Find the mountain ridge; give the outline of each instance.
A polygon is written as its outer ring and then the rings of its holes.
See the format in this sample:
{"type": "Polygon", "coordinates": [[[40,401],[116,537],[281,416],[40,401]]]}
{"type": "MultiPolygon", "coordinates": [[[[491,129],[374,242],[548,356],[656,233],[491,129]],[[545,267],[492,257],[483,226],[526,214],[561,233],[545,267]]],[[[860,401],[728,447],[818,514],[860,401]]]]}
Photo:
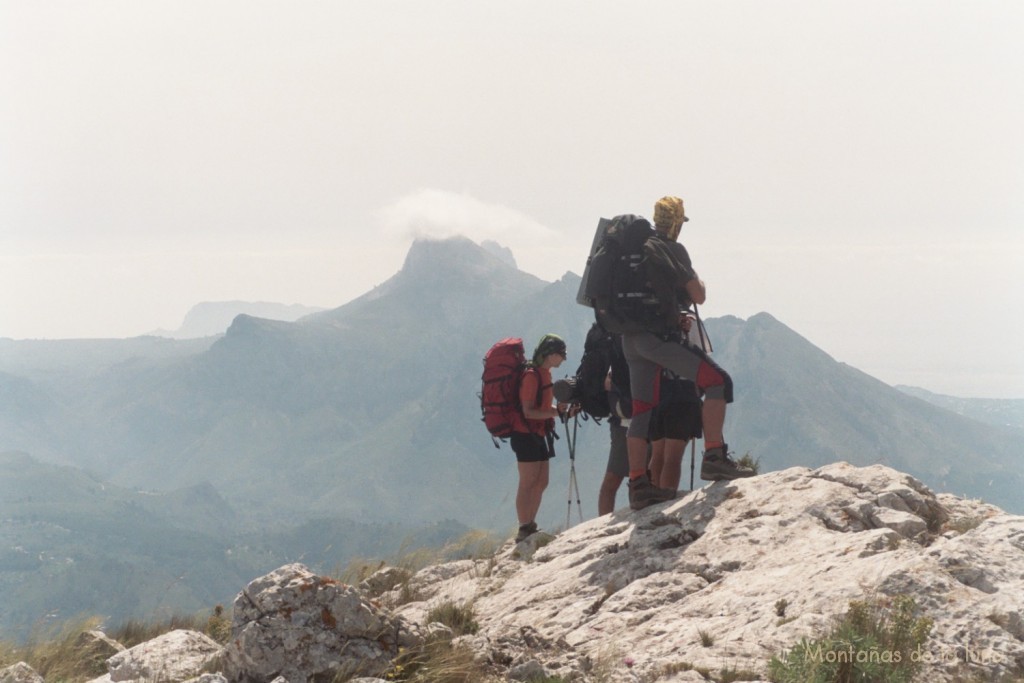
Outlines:
{"type": "Polygon", "coordinates": [[[974,420],[999,427],[1024,428],[1024,399],[1004,399],[964,398],[934,393],[922,388],[896,384],[897,389],[907,394],[974,420]]]}
{"type": "MultiPolygon", "coordinates": [[[[500,508],[508,505],[506,452],[493,453],[479,420],[479,359],[495,339],[522,336],[529,346],[545,332],[558,331],[569,341],[570,361],[561,371],[568,375],[576,367],[591,313],[574,302],[579,278],[572,274],[547,284],[464,238],[416,241],[401,270],[376,289],[342,306],[289,323],[238,315],[224,335],[190,353],[117,363],[75,385],[73,395],[49,388],[35,399],[56,406],[43,422],[64,424],[50,440],[40,427],[0,447],[43,453],[49,460],[65,450],[64,463],[83,465],[124,486],[180,488],[209,481],[230,500],[248,499],[251,512],[263,507],[295,514],[367,514],[358,501],[364,493],[378,499],[377,514],[402,519],[411,501],[418,513],[460,518],[460,495],[408,497],[417,490],[458,491],[474,482],[482,500],[501,501],[488,525],[495,525],[500,508]],[[394,473],[391,478],[364,463],[369,460],[394,473]]],[[[1009,446],[1018,433],[1001,430],[987,434],[974,423],[939,412],[836,360],[770,315],[761,312],[744,321],[731,315],[707,320],[718,361],[734,376],[737,400],[730,408],[725,432],[734,448],[749,450],[767,466],[818,465],[838,459],[864,464],[874,460],[897,466],[929,482],[1013,507],[1010,487],[1019,481],[1020,454],[1009,446]],[[948,444],[957,444],[972,455],[973,468],[961,466],[948,444]],[[915,425],[908,434],[900,423],[915,425]],[[901,415],[895,423],[886,412],[901,415]]],[[[601,479],[607,433],[584,424],[578,448],[588,481],[601,479]]]]}
{"type": "MultiPolygon", "coordinates": [[[[922,401],[910,400],[900,391],[847,364],[839,363],[767,314],[752,316],[726,347],[717,349],[715,356],[732,373],[737,385],[737,401],[730,409],[725,431],[747,435],[736,445],[755,451],[766,448],[775,453],[801,453],[799,461],[783,460],[782,464],[820,466],[840,459],[864,466],[877,462],[903,470],[941,490],[984,498],[1013,510],[1020,506],[1013,489],[1021,483],[1021,467],[1024,463],[1019,445],[1024,439],[1024,431],[1011,428],[994,428],[922,401]],[[953,443],[958,444],[959,452],[936,458],[953,443]],[[742,353],[741,349],[757,349],[757,354],[742,353]],[[909,431],[901,425],[914,425],[909,431]]],[[[708,323],[714,341],[719,324],[713,320],[708,323]]]]}
{"type": "MultiPolygon", "coordinates": [[[[0,451],[23,451],[43,462],[77,467],[110,486],[163,493],[183,505],[209,495],[210,513],[246,531],[308,529],[297,536],[315,546],[327,534],[341,534],[348,519],[353,527],[447,519],[460,526],[503,531],[514,525],[514,459],[507,446],[495,449],[480,420],[479,391],[482,355],[496,339],[520,335],[529,347],[546,332],[558,332],[568,341],[569,360],[559,372],[570,375],[578,364],[592,312],[574,302],[580,278],[570,272],[556,282],[544,282],[464,239],[418,244],[406,268],[349,304],[289,323],[238,315],[222,336],[186,341],[149,338],[91,343],[0,344],[0,370],[12,379],[0,383],[0,451]],[[74,369],[73,358],[84,359],[85,368],[74,369]]],[[[981,498],[1012,511],[1021,504],[1021,431],[991,428],[907,395],[831,357],[767,312],[744,320],[731,316],[706,319],[718,361],[734,376],[737,392],[725,428],[733,449],[760,459],[762,471],[847,461],[861,466],[884,462],[938,489],[981,498]]],[[[582,422],[574,463],[586,517],[592,516],[607,457],[608,427],[582,422]]],[[[561,435],[538,522],[550,529],[565,520],[566,426],[558,426],[561,435]]],[[[216,532],[198,540],[181,537],[182,547],[225,549],[216,532]]],[[[278,557],[268,547],[260,557],[278,557]]]]}
{"type": "Polygon", "coordinates": [[[193,339],[223,334],[235,317],[241,314],[272,320],[292,322],[305,316],[319,312],[325,309],[299,304],[284,304],[262,301],[220,301],[202,302],[195,305],[187,312],[181,325],[175,330],[157,329],[148,335],[177,339],[193,339]]]}

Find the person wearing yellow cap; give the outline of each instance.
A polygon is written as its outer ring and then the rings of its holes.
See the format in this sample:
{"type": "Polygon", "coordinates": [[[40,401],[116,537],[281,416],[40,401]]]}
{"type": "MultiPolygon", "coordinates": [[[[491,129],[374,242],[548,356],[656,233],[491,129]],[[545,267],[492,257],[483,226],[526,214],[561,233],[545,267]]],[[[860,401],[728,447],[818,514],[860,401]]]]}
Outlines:
{"type": "Polygon", "coordinates": [[[659,403],[660,378],[664,369],[693,382],[705,398],[702,418],[705,447],[700,477],[707,482],[753,476],[753,471],[738,465],[729,455],[723,432],[726,404],[733,400],[732,379],[701,349],[680,343],[680,312],[691,304],[703,304],[706,299],[706,286],[694,269],[686,248],[677,241],[684,222],[688,221],[682,198],[667,195],[657,201],[654,208],[655,234],[643,245],[648,278],[658,303],[658,314],[645,329],[622,333],[623,350],[629,365],[633,410],[627,437],[630,477],[629,487],[631,508],[638,509],[673,498],[676,491],[656,487],[647,475],[647,448],[652,411],[659,403]]]}

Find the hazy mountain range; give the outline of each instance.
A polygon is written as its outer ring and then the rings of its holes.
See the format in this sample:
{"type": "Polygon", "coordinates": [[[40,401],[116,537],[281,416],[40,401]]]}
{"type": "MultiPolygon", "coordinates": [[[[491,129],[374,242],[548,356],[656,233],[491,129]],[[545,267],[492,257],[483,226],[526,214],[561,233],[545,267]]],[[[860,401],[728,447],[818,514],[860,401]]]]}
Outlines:
{"type": "MultiPolygon", "coordinates": [[[[592,313],[574,302],[580,277],[570,272],[552,284],[518,270],[510,253],[455,238],[415,242],[402,269],[389,280],[349,304],[288,322],[238,315],[223,335],[182,341],[151,336],[125,340],[0,341],[0,446],[7,472],[34,471],[41,483],[60,473],[104,494],[92,499],[76,487],[50,497],[97,509],[90,519],[117,519],[118,537],[133,548],[132,534],[167,535],[130,512],[145,499],[162,529],[174,528],[182,559],[213,553],[234,587],[239,554],[256,564],[303,548],[326,562],[343,561],[346,536],[388,523],[395,538],[442,520],[451,520],[438,537],[472,526],[506,531],[514,525],[515,459],[507,445],[496,451],[480,420],[478,393],[483,352],[502,336],[523,336],[530,349],[544,332],[561,333],[569,343],[569,360],[556,376],[573,372],[592,313]]],[[[1020,428],[987,425],[898,390],[837,361],[764,312],[745,321],[730,316],[706,321],[719,360],[734,376],[738,399],[730,408],[726,434],[735,451],[759,458],[763,471],[844,460],[860,465],[879,462],[914,475],[936,489],[981,498],[1018,513],[1024,478],[1020,428]]],[[[587,422],[580,427],[575,462],[586,516],[593,516],[607,453],[607,428],[587,422]]],[[[70,581],[84,564],[85,549],[58,534],[33,535],[33,524],[20,524],[14,543],[4,522],[4,547],[21,546],[34,558],[71,558],[60,570],[70,581]]],[[[540,518],[542,525],[565,523],[568,459],[563,436],[540,518]]],[[[56,510],[23,502],[4,510],[4,516],[69,529],[56,510]]],[[[40,573],[20,551],[12,551],[0,580],[8,589],[40,573]]],[[[99,563],[119,546],[103,540],[104,525],[97,520],[92,550],[99,563]]],[[[135,574],[149,551],[142,545],[120,571],[135,574]]],[[[45,576],[57,572],[55,560],[44,559],[45,576]]],[[[10,611],[0,617],[8,626],[15,617],[10,611]]],[[[173,584],[184,593],[190,578],[173,584]]],[[[79,578],[79,595],[91,584],[79,578]]]]}
{"type": "Polygon", "coordinates": [[[179,339],[197,338],[222,334],[237,315],[243,314],[266,319],[290,322],[325,309],[297,304],[288,305],[270,302],[225,301],[223,302],[204,302],[196,305],[187,313],[181,326],[174,331],[156,330],[150,335],[179,339]]]}
{"type": "Polygon", "coordinates": [[[906,393],[956,413],[984,423],[1002,427],[1024,428],[1024,399],[992,399],[962,398],[938,394],[920,388],[901,385],[896,387],[906,393]]]}
{"type": "Polygon", "coordinates": [[[108,616],[114,625],[127,616],[154,621],[230,603],[240,584],[284,562],[304,561],[326,572],[337,571],[354,558],[391,557],[398,548],[436,547],[468,531],[455,521],[359,522],[337,518],[300,521],[287,518],[274,527],[252,528],[207,484],[163,493],[132,490],[103,482],[77,468],[41,463],[21,453],[0,453],[0,640],[19,639],[33,630],[83,615],[108,616]]]}

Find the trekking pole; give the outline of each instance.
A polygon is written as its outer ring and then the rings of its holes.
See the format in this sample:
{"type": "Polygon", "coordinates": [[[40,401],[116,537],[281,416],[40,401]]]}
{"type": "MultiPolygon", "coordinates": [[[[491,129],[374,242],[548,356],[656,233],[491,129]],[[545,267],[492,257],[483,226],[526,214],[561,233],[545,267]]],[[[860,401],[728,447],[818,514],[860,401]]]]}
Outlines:
{"type": "Polygon", "coordinates": [[[566,528],[568,529],[570,524],[572,500],[573,492],[575,491],[576,500],[579,520],[582,524],[582,510],[578,485],[575,467],[575,451],[578,423],[578,416],[573,416],[574,425],[572,435],[570,436],[567,417],[563,420],[570,460],[570,470],[568,491],[567,498],[567,507],[566,528]]]}
{"type": "Polygon", "coordinates": [[[700,317],[697,305],[693,303],[693,308],[698,328],[698,335],[700,342],[701,350],[709,353],[713,352],[713,348],[707,335],[700,317]]]}
{"type": "MultiPolygon", "coordinates": [[[[694,302],[693,308],[698,328],[698,335],[701,347],[701,351],[708,353],[712,352],[713,348],[700,317],[698,307],[694,302]]],[[[692,492],[694,489],[694,480],[695,458],[696,438],[691,443],[691,466],[690,489],[692,492]]]]}
{"type": "Polygon", "coordinates": [[[691,452],[690,491],[692,492],[694,489],[694,481],[695,459],[695,455],[696,439],[691,439],[691,452]]]}

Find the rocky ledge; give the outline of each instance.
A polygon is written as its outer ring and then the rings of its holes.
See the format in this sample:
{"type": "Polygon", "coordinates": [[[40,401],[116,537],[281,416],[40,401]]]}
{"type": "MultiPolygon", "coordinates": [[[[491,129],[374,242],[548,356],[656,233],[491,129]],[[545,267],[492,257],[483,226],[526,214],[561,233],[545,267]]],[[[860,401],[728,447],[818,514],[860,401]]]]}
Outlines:
{"type": "Polygon", "coordinates": [[[110,681],[143,680],[146,672],[159,670],[163,681],[181,681],[201,674],[217,680],[304,683],[349,670],[384,677],[394,657],[444,627],[426,622],[439,605],[470,607],[477,629],[453,641],[470,649],[475,659],[502,678],[527,680],[676,682],[706,680],[700,672],[743,671],[748,679],[767,676],[768,661],[804,639],[821,638],[856,599],[881,604],[911,598],[932,627],[916,651],[922,681],[1017,681],[1024,673],[1024,519],[984,503],[933,492],[912,477],[882,466],[859,468],[839,463],[818,469],[794,468],[734,482],[719,482],[637,513],[624,509],[565,530],[548,542],[506,543],[494,556],[430,566],[409,577],[387,567],[357,588],[312,573],[300,565],[289,565],[251,583],[235,600],[232,642],[214,656],[205,642],[191,643],[205,664],[182,673],[132,663],[134,648],[111,657],[110,681]]]}

